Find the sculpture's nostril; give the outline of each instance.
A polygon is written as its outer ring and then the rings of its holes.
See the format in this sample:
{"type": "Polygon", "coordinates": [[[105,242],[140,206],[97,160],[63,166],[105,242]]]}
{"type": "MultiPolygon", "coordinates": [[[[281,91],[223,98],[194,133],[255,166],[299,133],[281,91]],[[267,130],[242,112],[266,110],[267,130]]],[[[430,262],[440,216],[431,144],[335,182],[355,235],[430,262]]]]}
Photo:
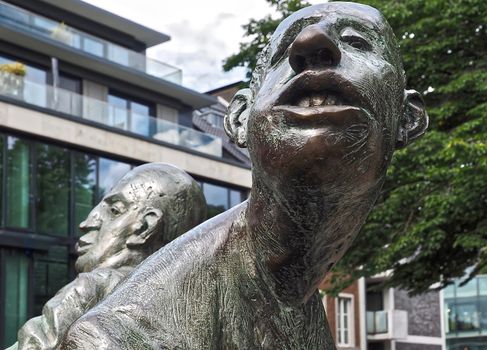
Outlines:
{"type": "Polygon", "coordinates": [[[290,48],[289,62],[294,71],[299,73],[307,69],[316,69],[328,67],[336,65],[340,62],[341,56],[341,52],[330,36],[326,33],[317,25],[313,25],[304,29],[295,39],[290,48]]]}

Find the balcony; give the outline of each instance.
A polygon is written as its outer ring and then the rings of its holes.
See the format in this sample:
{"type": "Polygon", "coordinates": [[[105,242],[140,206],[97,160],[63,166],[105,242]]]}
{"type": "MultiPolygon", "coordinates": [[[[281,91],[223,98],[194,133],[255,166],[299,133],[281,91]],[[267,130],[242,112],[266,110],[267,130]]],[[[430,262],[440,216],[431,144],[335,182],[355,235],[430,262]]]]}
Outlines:
{"type": "Polygon", "coordinates": [[[408,320],[407,311],[393,309],[395,310],[367,311],[366,316],[367,339],[372,340],[399,339],[406,338],[408,333],[408,320]]]}
{"type": "Polygon", "coordinates": [[[160,119],[145,115],[135,113],[126,109],[116,107],[105,102],[48,85],[40,84],[29,81],[20,76],[0,71],[0,96],[4,96],[39,107],[45,108],[77,117],[148,138],[161,141],[217,157],[222,157],[222,142],[220,138],[160,119]]]}
{"type": "Polygon", "coordinates": [[[388,332],[387,311],[367,311],[366,315],[367,317],[367,334],[380,334],[388,332]]]}
{"type": "Polygon", "coordinates": [[[144,55],[89,34],[83,32],[68,26],[63,23],[52,20],[38,15],[0,0],[0,25],[6,26],[31,33],[81,51],[90,55],[107,60],[113,63],[147,74],[151,76],[178,84],[181,84],[182,78],[182,71],[177,68],[153,59],[148,58],[144,55]]]}

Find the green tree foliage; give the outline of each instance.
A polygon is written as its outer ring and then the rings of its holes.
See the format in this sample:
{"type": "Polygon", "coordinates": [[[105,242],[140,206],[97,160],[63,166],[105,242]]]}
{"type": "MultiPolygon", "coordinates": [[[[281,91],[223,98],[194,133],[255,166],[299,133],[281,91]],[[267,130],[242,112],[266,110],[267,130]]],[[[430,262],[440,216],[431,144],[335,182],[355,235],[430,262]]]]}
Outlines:
{"type": "MultiPolygon", "coordinates": [[[[409,86],[423,93],[430,119],[430,129],[424,137],[408,147],[396,152],[381,196],[358,237],[351,248],[334,269],[331,292],[336,292],[358,277],[371,275],[388,270],[394,271],[387,284],[404,288],[412,293],[421,293],[438,281],[441,288],[454,278],[463,276],[467,269],[472,277],[480,271],[487,272],[487,27],[487,2],[483,0],[404,0],[400,1],[366,0],[362,1],[381,10],[393,28],[400,43],[409,86]]],[[[276,21],[252,21],[254,35],[259,27],[266,28],[265,35],[257,35],[251,43],[242,45],[246,52],[257,52],[268,38],[276,21]]],[[[226,64],[233,58],[233,66],[242,65],[252,68],[256,60],[248,60],[245,55],[233,55],[226,64]]]]}

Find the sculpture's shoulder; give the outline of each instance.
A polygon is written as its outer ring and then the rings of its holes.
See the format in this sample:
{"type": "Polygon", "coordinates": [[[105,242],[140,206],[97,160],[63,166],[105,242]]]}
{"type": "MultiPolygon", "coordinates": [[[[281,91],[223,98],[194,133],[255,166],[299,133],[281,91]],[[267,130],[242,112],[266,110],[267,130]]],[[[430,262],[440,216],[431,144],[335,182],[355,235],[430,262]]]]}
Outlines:
{"type": "Polygon", "coordinates": [[[245,203],[198,226],[164,247],[147,259],[101,303],[77,321],[70,330],[65,344],[66,348],[101,349],[105,340],[107,347],[130,348],[133,343],[139,347],[156,348],[215,348],[212,342],[219,338],[214,334],[220,331],[219,322],[219,310],[221,305],[224,276],[231,262],[238,252],[234,244],[242,233],[241,229],[246,205],[245,203]]]}
{"type": "Polygon", "coordinates": [[[25,323],[18,333],[19,340],[18,349],[28,349],[32,348],[41,349],[53,349],[63,337],[64,333],[72,323],[101,300],[114,289],[117,284],[127,276],[131,269],[126,268],[118,270],[116,269],[100,268],[90,272],[80,273],[74,280],[57,292],[55,296],[46,303],[43,308],[42,315],[31,319],[25,323]]]}

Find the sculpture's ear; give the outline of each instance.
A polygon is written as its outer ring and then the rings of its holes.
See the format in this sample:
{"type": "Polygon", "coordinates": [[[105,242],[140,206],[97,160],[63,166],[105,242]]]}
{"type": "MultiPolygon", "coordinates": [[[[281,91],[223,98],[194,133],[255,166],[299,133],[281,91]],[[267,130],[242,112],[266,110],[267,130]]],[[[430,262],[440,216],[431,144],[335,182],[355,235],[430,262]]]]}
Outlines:
{"type": "Polygon", "coordinates": [[[230,139],[241,148],[246,147],[247,129],[247,124],[252,102],[252,93],[250,89],[241,89],[235,94],[230,103],[225,117],[224,126],[226,132],[230,139]]]}
{"type": "Polygon", "coordinates": [[[423,135],[427,128],[429,120],[425,109],[425,105],[422,97],[420,93],[414,90],[405,90],[405,107],[404,114],[401,119],[396,140],[396,148],[401,148],[406,146],[415,139],[423,135]]]}
{"type": "Polygon", "coordinates": [[[144,245],[148,242],[150,242],[153,236],[158,233],[159,224],[162,220],[163,216],[161,210],[154,208],[147,208],[144,212],[140,214],[138,221],[134,224],[133,228],[134,228],[133,232],[128,238],[126,242],[127,247],[132,248],[144,245]]]}

